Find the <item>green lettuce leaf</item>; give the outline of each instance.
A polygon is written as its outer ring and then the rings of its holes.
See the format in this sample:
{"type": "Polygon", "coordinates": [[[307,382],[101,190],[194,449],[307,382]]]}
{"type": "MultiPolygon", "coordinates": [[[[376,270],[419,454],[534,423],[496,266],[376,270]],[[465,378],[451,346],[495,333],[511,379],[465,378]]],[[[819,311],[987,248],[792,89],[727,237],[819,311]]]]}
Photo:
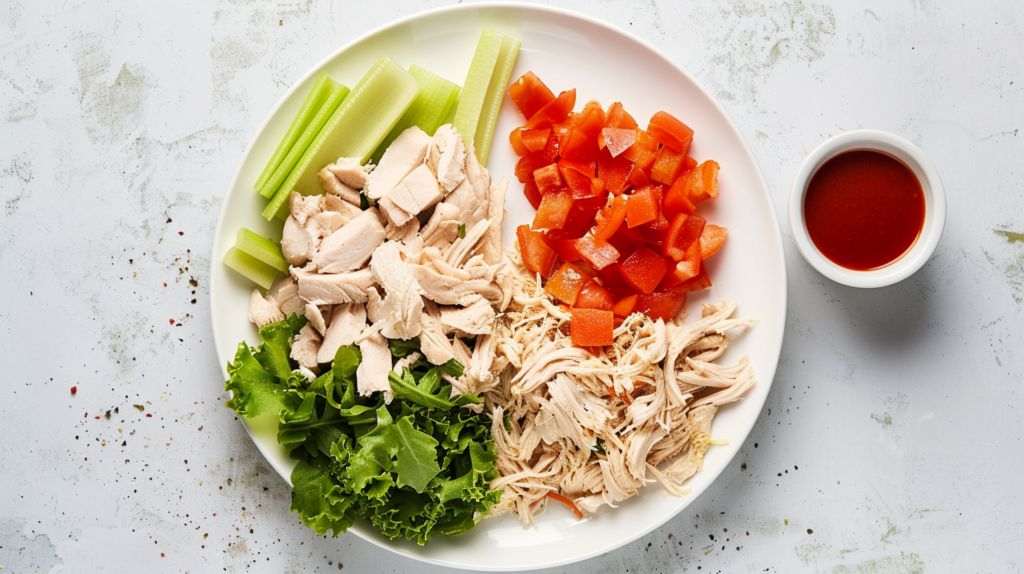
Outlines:
{"type": "Polygon", "coordinates": [[[286,386],[277,377],[266,371],[261,363],[254,357],[246,343],[239,343],[234,362],[230,363],[227,368],[230,379],[225,384],[225,391],[231,391],[233,395],[226,405],[240,416],[253,417],[265,414],[280,414],[284,407],[283,392],[286,386]]]}
{"type": "Polygon", "coordinates": [[[293,370],[293,364],[289,356],[293,339],[306,323],[306,318],[294,313],[284,320],[269,324],[259,329],[260,335],[265,342],[258,349],[255,356],[268,372],[282,379],[287,379],[293,370]]]}

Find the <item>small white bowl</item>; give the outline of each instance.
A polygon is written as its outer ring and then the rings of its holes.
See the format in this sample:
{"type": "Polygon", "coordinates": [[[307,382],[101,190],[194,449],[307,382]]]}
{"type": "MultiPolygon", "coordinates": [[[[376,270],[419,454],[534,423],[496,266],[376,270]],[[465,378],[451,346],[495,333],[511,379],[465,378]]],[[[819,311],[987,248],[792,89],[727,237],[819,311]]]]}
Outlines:
{"type": "Polygon", "coordinates": [[[809,264],[826,277],[844,285],[861,288],[876,288],[894,284],[910,276],[922,267],[935,251],[943,231],[946,213],[945,197],[941,179],[935,167],[919,148],[903,138],[884,131],[863,129],[846,132],[830,138],[815,149],[806,159],[797,172],[790,195],[789,212],[790,227],[795,242],[801,254],[809,264]],[[867,150],[883,152],[898,159],[913,171],[921,185],[924,194],[926,209],[923,227],[915,243],[903,256],[888,265],[868,271],[858,271],[845,268],[830,261],[814,245],[806,228],[803,205],[807,186],[813,176],[826,161],[842,153],[857,150],[867,150]]]}

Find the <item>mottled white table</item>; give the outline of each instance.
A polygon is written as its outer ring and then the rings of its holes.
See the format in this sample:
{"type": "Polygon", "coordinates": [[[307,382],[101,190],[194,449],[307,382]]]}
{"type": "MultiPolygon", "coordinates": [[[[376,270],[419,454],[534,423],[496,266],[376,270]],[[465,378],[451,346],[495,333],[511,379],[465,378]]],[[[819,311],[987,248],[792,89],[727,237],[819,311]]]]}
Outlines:
{"type": "MultiPolygon", "coordinates": [[[[760,420],[730,469],[682,515],[627,547],[559,572],[1007,572],[1024,570],[1024,444],[1021,440],[1024,400],[1024,211],[1021,123],[1024,119],[1024,4],[1018,2],[906,0],[852,3],[684,1],[580,2],[557,2],[627,28],[666,51],[716,94],[751,144],[770,185],[786,238],[790,300],[782,364],[760,420]],[[938,165],[950,205],[944,238],[933,260],[915,276],[892,288],[864,292],[832,284],[806,265],[791,242],[785,217],[789,184],[800,160],[825,137],[860,126],[895,131],[919,145],[938,165]]],[[[208,318],[209,249],[222,196],[246,143],[278,97],[317,60],[363,31],[438,2],[263,1],[259,2],[0,1],[0,546],[2,572],[329,572],[437,572],[352,537],[316,538],[289,513],[289,494],[226,408],[208,318]]]]}

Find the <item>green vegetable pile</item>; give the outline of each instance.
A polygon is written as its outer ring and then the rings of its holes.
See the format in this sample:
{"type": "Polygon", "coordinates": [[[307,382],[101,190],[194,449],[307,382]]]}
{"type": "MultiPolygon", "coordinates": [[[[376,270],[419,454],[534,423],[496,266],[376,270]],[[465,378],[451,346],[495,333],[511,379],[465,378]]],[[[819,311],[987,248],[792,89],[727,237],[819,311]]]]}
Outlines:
{"type": "MultiPolygon", "coordinates": [[[[380,391],[367,398],[356,395],[356,371],[362,356],[356,346],[340,347],[331,367],[311,382],[292,370],[297,367],[289,357],[291,341],[307,320],[294,315],[259,329],[264,343],[253,349],[241,342],[233,362],[228,365],[229,377],[225,388],[234,394],[226,405],[241,416],[280,415],[278,440],[298,462],[292,473],[292,510],[319,535],[344,532],[359,517],[366,519],[392,540],[401,536],[424,545],[432,535],[457,535],[471,530],[500,497],[501,491],[488,488],[497,475],[489,418],[461,406],[482,401],[478,396],[465,394],[450,398],[451,386],[443,383],[442,373],[460,377],[463,367],[454,360],[438,367],[422,359],[390,378],[394,399],[389,405],[380,391]]],[[[392,355],[400,358],[418,349],[418,341],[392,341],[392,355]]]]}

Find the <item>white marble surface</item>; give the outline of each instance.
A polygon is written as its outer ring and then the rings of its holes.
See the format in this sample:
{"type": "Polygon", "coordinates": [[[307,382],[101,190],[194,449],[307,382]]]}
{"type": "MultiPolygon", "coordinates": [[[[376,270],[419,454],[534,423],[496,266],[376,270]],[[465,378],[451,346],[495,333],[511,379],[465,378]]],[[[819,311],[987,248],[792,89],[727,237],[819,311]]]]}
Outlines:
{"type": "MultiPolygon", "coordinates": [[[[784,231],[790,291],[787,331],[780,370],[760,421],[729,470],[680,517],[626,547],[559,572],[1007,572],[1024,570],[1023,412],[1024,404],[1024,237],[1004,233],[1024,233],[1020,129],[1024,111],[1024,4],[1015,1],[791,2],[578,2],[556,3],[623,26],[665,50],[717,95],[751,144],[769,182],[784,231]],[[784,220],[790,180],[801,159],[827,136],[860,126],[894,131],[921,146],[942,172],[950,208],[944,238],[931,264],[899,286],[868,292],[838,286],[817,274],[797,255],[784,220]]],[[[171,2],[3,0],[0,4],[0,371],[0,561],[4,572],[332,572],[439,572],[383,552],[355,537],[317,538],[290,514],[288,486],[271,471],[227,409],[211,340],[207,296],[212,232],[224,190],[249,137],[287,86],[330,51],[371,27],[439,2],[171,2]]]]}

